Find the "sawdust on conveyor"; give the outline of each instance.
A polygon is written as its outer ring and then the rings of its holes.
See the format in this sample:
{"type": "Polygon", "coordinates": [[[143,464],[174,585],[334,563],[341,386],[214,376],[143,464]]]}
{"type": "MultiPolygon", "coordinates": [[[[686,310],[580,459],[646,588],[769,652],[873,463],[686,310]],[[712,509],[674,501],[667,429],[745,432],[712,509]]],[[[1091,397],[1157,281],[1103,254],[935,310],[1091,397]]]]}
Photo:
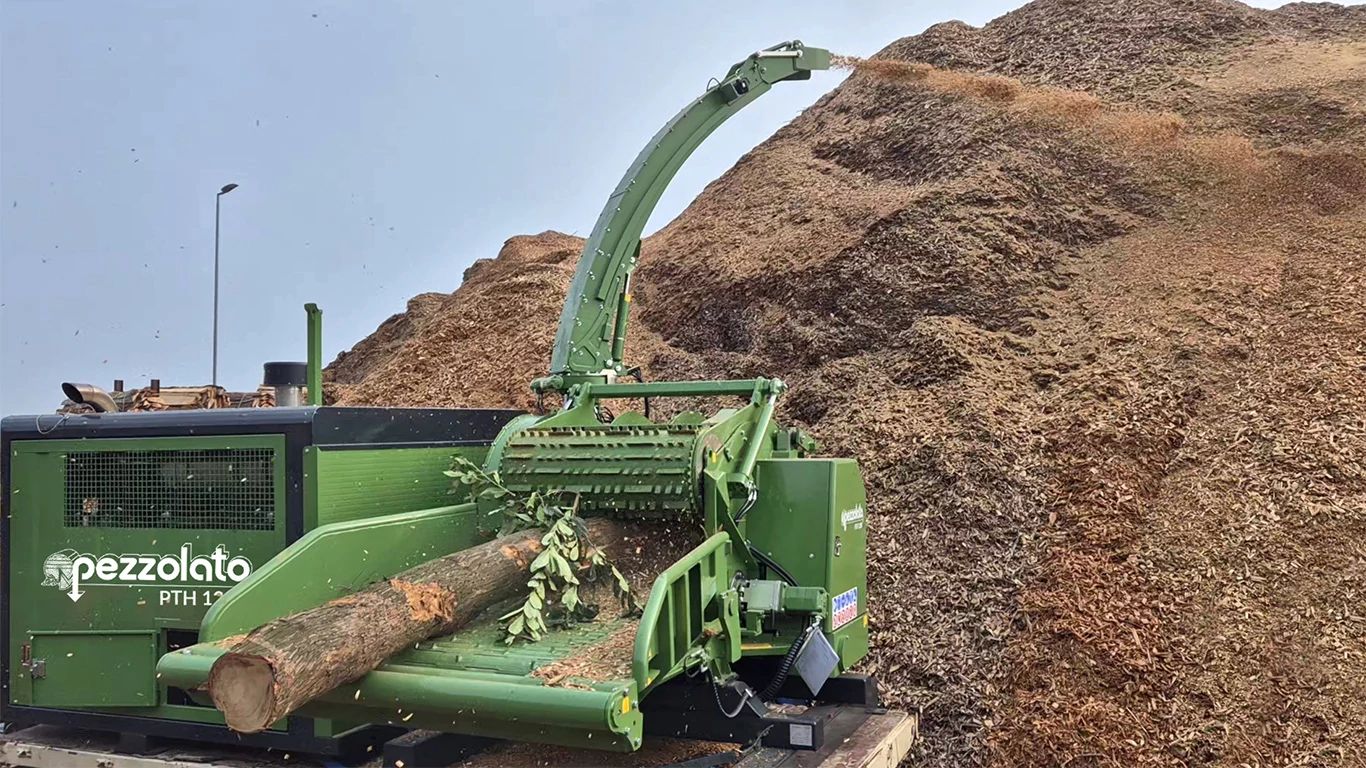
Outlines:
{"type": "MultiPolygon", "coordinates": [[[[644,244],[629,354],[653,379],[779,375],[792,385],[781,416],[816,433],[828,454],[858,456],[869,484],[873,653],[867,664],[890,704],[923,710],[919,765],[1363,765],[1366,754],[1366,262],[1366,7],[1295,3],[1271,12],[1220,0],[1038,0],[981,28],[947,22],[891,44],[841,85],[711,183],[689,209],[644,244]]],[[[497,259],[476,262],[454,294],[424,299],[328,370],[342,404],[533,405],[525,384],[543,370],[581,239],[549,233],[511,239],[497,259]]]]}
{"type": "Polygon", "coordinates": [[[628,621],[601,641],[569,657],[552,662],[534,670],[533,676],[545,681],[546,685],[570,686],[584,682],[607,682],[630,678],[634,644],[640,625],[639,621],[628,621]]]}

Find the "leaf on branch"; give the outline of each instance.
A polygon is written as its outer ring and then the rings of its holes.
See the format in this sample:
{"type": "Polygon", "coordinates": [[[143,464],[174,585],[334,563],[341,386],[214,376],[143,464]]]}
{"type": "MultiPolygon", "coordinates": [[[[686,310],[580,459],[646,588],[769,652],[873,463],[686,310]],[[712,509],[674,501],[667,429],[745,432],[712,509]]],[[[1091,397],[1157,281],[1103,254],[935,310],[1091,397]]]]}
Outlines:
{"type": "Polygon", "coordinates": [[[548,548],[543,552],[548,554],[553,572],[562,579],[572,576],[572,572],[569,567],[568,562],[554,549],[548,548]]]}
{"type": "Polygon", "coordinates": [[[530,566],[530,569],[533,573],[545,568],[552,558],[556,557],[555,551],[547,546],[533,561],[530,566]]]}
{"type": "Polygon", "coordinates": [[[586,523],[578,516],[579,498],[576,493],[571,497],[562,490],[534,491],[521,498],[505,486],[498,472],[486,472],[483,467],[462,457],[455,457],[450,468],[442,473],[454,481],[452,492],[466,492],[473,501],[501,501],[501,506],[488,513],[502,515],[504,533],[536,528],[545,530],[540,540],[543,549],[531,563],[526,596],[519,607],[500,617],[504,632],[503,641],[510,645],[519,640],[534,642],[544,637],[551,627],[570,627],[579,622],[594,620],[599,612],[598,606],[584,602],[579,594],[580,572],[590,581],[597,581],[597,569],[610,568],[615,580],[613,589],[627,609],[634,604],[627,582],[605,556],[588,541],[586,523]]]}

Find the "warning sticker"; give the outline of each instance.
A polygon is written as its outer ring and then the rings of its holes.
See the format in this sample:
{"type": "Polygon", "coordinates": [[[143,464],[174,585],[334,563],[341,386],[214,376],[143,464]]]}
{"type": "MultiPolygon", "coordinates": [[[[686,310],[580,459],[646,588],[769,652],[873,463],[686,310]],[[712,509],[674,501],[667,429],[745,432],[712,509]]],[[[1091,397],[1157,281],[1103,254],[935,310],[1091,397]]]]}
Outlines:
{"type": "Polygon", "coordinates": [[[831,598],[832,604],[832,628],[836,629],[854,620],[858,614],[858,589],[854,588],[831,598]]]}

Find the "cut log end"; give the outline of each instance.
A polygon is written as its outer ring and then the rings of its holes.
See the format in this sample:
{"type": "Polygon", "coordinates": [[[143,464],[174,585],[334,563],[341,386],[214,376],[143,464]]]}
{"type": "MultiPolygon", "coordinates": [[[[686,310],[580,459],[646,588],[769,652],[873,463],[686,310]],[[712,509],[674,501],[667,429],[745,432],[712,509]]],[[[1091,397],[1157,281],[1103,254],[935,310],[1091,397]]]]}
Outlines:
{"type": "Polygon", "coordinates": [[[210,695],[216,708],[222,712],[229,728],[240,733],[255,733],[265,730],[278,718],[273,711],[275,702],[275,675],[269,661],[259,656],[230,653],[220,657],[211,668],[208,683],[210,695]]]}

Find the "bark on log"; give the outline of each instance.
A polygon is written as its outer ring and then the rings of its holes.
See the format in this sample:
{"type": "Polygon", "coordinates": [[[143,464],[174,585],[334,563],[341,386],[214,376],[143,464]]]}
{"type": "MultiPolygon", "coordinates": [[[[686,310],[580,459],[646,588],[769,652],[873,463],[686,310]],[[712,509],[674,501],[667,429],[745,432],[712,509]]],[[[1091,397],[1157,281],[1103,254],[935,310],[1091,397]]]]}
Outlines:
{"type": "MultiPolygon", "coordinates": [[[[424,563],[376,584],[313,609],[269,622],[243,637],[230,639],[231,648],[212,665],[207,684],[214,705],[224,714],[227,726],[241,733],[258,733],[313,699],[358,678],[379,666],[386,658],[425,639],[452,632],[490,606],[524,591],[529,565],[541,550],[542,531],[523,531],[424,563]]],[[[587,520],[589,542],[611,555],[623,534],[611,520],[594,518],[587,520]]]]}

